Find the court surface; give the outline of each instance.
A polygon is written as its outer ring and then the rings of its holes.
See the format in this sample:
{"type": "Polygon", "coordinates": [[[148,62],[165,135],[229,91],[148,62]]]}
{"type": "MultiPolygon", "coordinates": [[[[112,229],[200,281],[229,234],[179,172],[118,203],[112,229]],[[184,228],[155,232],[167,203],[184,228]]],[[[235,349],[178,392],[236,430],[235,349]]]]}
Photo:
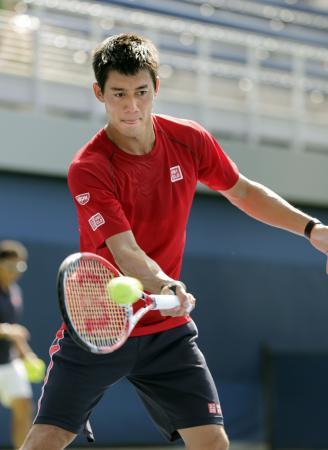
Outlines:
{"type": "MultiPolygon", "coordinates": [[[[94,450],[171,450],[169,449],[176,450],[184,450],[184,447],[181,446],[171,445],[159,447],[154,447],[150,446],[142,447],[139,446],[135,447],[129,446],[131,447],[94,447],[92,445],[88,446],[77,448],[73,446],[68,448],[76,450],[85,450],[89,449],[94,450]]],[[[267,450],[266,445],[248,443],[248,444],[231,443],[229,450],[267,450]]],[[[1,448],[1,450],[9,450],[11,449],[1,448]]]]}
{"type": "MultiPolygon", "coordinates": [[[[169,446],[155,447],[150,446],[144,447],[125,447],[95,448],[91,446],[87,447],[83,447],[75,450],[85,450],[89,448],[93,450],[170,450],[168,449],[177,450],[184,450],[184,446],[168,445],[169,446]]],[[[241,443],[231,443],[229,450],[266,450],[265,445],[248,443],[247,444],[241,443]]]]}

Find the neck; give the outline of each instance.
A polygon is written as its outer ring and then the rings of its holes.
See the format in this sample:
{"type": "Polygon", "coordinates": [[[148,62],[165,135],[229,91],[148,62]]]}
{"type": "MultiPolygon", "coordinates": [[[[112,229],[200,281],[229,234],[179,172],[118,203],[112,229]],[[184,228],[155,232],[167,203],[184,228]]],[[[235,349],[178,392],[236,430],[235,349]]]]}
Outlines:
{"type": "Polygon", "coordinates": [[[153,129],[152,122],[147,126],[145,130],[138,135],[134,136],[127,136],[123,135],[114,127],[109,123],[104,128],[107,135],[110,140],[118,147],[123,151],[129,154],[138,155],[144,155],[150,153],[153,147],[155,140],[155,134],[153,129]]]}

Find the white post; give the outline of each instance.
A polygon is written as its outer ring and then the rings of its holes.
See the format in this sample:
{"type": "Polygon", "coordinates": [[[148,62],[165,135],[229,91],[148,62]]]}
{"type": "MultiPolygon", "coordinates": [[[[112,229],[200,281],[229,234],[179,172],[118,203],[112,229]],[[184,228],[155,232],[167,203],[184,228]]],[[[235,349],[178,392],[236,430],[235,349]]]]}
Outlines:
{"type": "Polygon", "coordinates": [[[305,97],[304,86],[305,82],[304,63],[304,58],[300,55],[295,54],[293,57],[293,73],[294,81],[293,85],[292,104],[292,108],[294,117],[294,125],[291,130],[292,136],[292,145],[293,151],[298,152],[298,153],[304,150],[305,145],[304,138],[305,116],[306,116],[305,105],[305,97]]]}

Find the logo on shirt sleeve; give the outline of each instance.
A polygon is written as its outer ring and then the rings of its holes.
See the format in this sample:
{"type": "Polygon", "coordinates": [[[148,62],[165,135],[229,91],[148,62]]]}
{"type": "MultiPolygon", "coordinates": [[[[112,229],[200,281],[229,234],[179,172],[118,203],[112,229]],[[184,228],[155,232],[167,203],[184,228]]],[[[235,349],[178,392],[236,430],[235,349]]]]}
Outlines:
{"type": "Polygon", "coordinates": [[[97,213],[91,217],[90,218],[88,221],[93,231],[94,231],[98,228],[104,224],[105,224],[105,221],[103,217],[100,213],[97,213]]]}
{"type": "Polygon", "coordinates": [[[181,169],[179,165],[175,166],[170,168],[171,181],[172,183],[183,179],[183,175],[181,169]]]}
{"type": "Polygon", "coordinates": [[[83,193],[76,196],[75,197],[75,198],[80,205],[84,205],[88,203],[90,199],[90,194],[88,191],[87,193],[83,193]]]}

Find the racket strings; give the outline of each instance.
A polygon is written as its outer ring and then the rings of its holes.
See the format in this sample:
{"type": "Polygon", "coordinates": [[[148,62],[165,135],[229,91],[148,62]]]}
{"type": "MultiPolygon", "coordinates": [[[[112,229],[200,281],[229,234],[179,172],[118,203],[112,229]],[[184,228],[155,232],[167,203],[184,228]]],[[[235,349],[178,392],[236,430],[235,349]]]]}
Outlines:
{"type": "Polygon", "coordinates": [[[129,318],[129,309],[118,305],[111,300],[106,288],[107,284],[114,276],[110,271],[96,260],[82,258],[71,265],[66,273],[64,285],[67,311],[70,317],[71,322],[80,337],[98,348],[103,348],[115,345],[118,342],[124,337],[127,331],[129,318]]]}

